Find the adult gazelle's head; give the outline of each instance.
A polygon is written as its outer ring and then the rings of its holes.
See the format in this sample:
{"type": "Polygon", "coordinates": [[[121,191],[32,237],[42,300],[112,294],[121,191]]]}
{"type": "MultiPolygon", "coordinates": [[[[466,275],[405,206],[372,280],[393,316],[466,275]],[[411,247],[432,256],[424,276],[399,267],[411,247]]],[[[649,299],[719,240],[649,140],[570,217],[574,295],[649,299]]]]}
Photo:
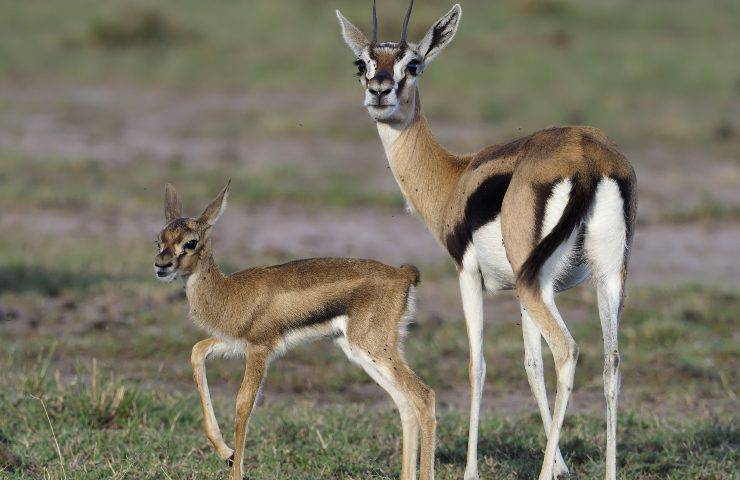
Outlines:
{"type": "Polygon", "coordinates": [[[411,0],[403,22],[400,40],[396,42],[378,42],[376,6],[373,0],[373,32],[371,41],[337,10],[343,38],[354,54],[358,77],[365,91],[364,104],[373,119],[380,122],[395,123],[406,123],[415,112],[416,82],[426,67],[453,38],[457,30],[462,12],[460,5],[456,5],[432,25],[419,43],[407,42],[407,30],[413,4],[411,0]]]}

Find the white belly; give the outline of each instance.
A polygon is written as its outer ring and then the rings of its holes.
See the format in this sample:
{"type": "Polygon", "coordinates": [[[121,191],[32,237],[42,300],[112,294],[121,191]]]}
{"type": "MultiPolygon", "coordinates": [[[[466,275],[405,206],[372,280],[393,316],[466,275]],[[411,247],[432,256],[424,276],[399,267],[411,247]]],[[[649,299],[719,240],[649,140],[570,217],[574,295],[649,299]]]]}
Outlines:
{"type": "Polygon", "coordinates": [[[507,259],[502,237],[500,217],[497,217],[494,221],[487,224],[475,231],[472,236],[473,243],[479,267],[483,278],[483,282],[486,290],[491,291],[513,289],[515,284],[515,277],[511,266],[507,259]]]}

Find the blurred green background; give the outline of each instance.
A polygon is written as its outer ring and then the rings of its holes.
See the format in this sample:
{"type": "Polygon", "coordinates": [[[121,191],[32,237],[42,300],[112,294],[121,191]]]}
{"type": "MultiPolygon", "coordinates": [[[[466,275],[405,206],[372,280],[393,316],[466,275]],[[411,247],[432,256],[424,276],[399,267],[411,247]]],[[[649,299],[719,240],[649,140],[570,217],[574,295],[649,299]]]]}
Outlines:
{"type": "MultiPolygon", "coordinates": [[[[216,258],[226,271],[302,257],[326,255],[372,257],[391,263],[414,262],[423,272],[418,319],[407,340],[408,361],[438,391],[440,428],[438,477],[460,479],[464,465],[467,399],[467,345],[453,266],[419,221],[407,215],[355,79],[351,53],[341,40],[334,8],[365,30],[370,26],[370,1],[39,1],[0,1],[0,212],[0,412],[0,475],[12,478],[221,478],[227,473],[205,440],[188,361],[191,344],[205,336],[186,321],[182,286],[157,284],[152,275],[153,238],[163,223],[161,208],[164,182],[176,183],[189,214],[195,215],[229,178],[233,178],[231,203],[215,232],[216,258]]],[[[461,27],[452,45],[426,70],[420,84],[424,108],[436,134],[453,151],[469,151],[556,124],[592,124],[607,132],[625,151],[638,173],[640,208],[627,305],[621,328],[623,383],[620,458],[623,478],[734,478],[739,439],[737,421],[740,192],[740,6],[736,1],[464,0],[461,27]]],[[[297,349],[273,365],[247,443],[247,469],[254,478],[391,478],[399,476],[400,427],[385,394],[335,350],[321,343],[297,349]]],[[[526,379],[517,306],[512,294],[487,299],[486,353],[488,372],[481,451],[481,478],[532,478],[538,469],[545,440],[526,379]]],[[[585,286],[563,295],[560,308],[582,350],[562,450],[577,479],[602,477],[604,440],[601,336],[591,288],[585,286]]],[[[208,364],[222,426],[230,442],[234,395],[243,367],[238,359],[208,364]]],[[[451,5],[445,1],[416,1],[409,37],[418,39],[451,5]]],[[[397,39],[406,3],[379,0],[380,38],[397,39]]],[[[549,392],[555,391],[551,363],[547,352],[549,392]]]]}

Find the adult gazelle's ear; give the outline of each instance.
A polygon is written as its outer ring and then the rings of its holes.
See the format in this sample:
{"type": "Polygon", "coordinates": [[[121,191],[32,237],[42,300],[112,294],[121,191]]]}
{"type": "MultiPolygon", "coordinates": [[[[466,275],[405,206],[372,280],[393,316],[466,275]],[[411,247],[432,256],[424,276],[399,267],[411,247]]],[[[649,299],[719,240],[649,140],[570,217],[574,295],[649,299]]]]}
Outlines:
{"type": "Polygon", "coordinates": [[[427,64],[433,60],[453,39],[457,31],[462,14],[462,10],[459,4],[455,4],[452,9],[440,18],[427,32],[421,41],[418,46],[418,51],[424,58],[424,63],[427,64]]]}
{"type": "Polygon", "coordinates": [[[226,207],[228,198],[228,193],[231,180],[229,180],[227,184],[217,197],[208,205],[199,218],[198,221],[205,224],[210,227],[213,226],[224,211],[226,207]]]}
{"type": "Polygon", "coordinates": [[[176,189],[171,183],[167,183],[165,189],[164,208],[165,218],[168,223],[178,218],[182,217],[182,204],[179,199],[176,189]]]}
{"type": "Polygon", "coordinates": [[[343,16],[339,10],[336,10],[336,14],[339,20],[340,25],[343,38],[344,38],[345,42],[353,52],[355,56],[359,57],[364,49],[368,46],[370,42],[367,38],[359,29],[343,16]]]}

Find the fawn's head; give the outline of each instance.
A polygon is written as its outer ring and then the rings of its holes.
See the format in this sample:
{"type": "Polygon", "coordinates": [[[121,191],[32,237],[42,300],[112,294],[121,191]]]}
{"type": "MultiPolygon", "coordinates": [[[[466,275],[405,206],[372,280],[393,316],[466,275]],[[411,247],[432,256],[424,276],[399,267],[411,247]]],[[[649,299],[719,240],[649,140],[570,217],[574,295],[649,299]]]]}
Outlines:
{"type": "Polygon", "coordinates": [[[213,200],[198,218],[182,217],[182,204],[173,185],[167,183],[165,191],[164,208],[166,225],[156,237],[157,253],[155,257],[154,264],[156,278],[164,282],[169,282],[180,276],[190,275],[196,268],[204,251],[210,253],[210,231],[226,207],[230,181],[217,197],[213,200]]]}
{"type": "Polygon", "coordinates": [[[400,41],[378,43],[377,38],[377,20],[375,0],[373,4],[373,31],[372,40],[368,40],[366,36],[337,10],[343,38],[356,57],[355,64],[360,82],[365,91],[364,103],[371,117],[378,122],[397,123],[406,123],[415,112],[416,90],[416,82],[426,67],[452,40],[457,30],[462,12],[459,4],[454,5],[451,10],[433,24],[418,44],[410,43],[406,40],[408,24],[413,5],[411,0],[403,23],[400,41]]]}

